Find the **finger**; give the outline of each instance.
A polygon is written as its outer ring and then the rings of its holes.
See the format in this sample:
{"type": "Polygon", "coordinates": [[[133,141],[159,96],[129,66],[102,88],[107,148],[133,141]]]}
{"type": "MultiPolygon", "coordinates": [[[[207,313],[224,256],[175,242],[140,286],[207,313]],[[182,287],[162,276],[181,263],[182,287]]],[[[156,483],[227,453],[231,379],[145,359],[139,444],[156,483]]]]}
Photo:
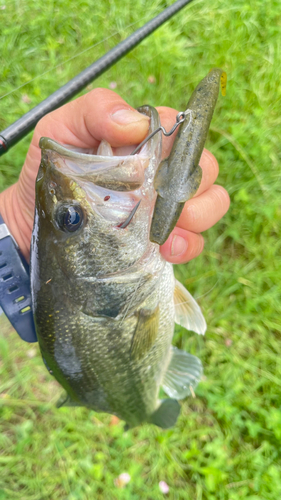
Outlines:
{"type": "Polygon", "coordinates": [[[216,159],[211,152],[204,148],[203,152],[200,159],[199,164],[202,170],[202,177],[200,185],[197,192],[196,191],[195,197],[197,197],[201,194],[209,189],[213,185],[216,180],[219,173],[219,168],[218,163],[216,159]]]}
{"type": "MultiPolygon", "coordinates": [[[[50,116],[54,124],[63,125],[60,133],[56,132],[57,140],[73,140],[72,144],[81,147],[91,147],[96,146],[103,138],[107,141],[114,147],[142,141],[147,133],[149,125],[149,118],[137,111],[128,104],[116,93],[107,89],[98,88],[90,92],[53,112],[50,116]]],[[[46,128],[46,124],[44,124],[44,129],[46,128]]]]}
{"type": "Polygon", "coordinates": [[[213,226],[217,221],[221,219],[228,209],[230,204],[230,199],[226,190],[222,186],[216,185],[212,185],[208,190],[188,201],[185,205],[177,224],[180,228],[198,233],[206,230],[213,226]]]}
{"type": "Polygon", "coordinates": [[[94,89],[94,90],[52,112],[40,120],[36,126],[30,149],[28,153],[27,160],[32,169],[39,165],[40,157],[39,141],[42,136],[47,136],[59,142],[83,148],[96,147],[103,138],[115,147],[127,144],[133,144],[141,142],[147,134],[149,126],[149,118],[135,110],[114,92],[107,89],[94,89]]]}
{"type": "MultiPolygon", "coordinates": [[[[163,125],[168,132],[171,129],[175,123],[176,119],[177,111],[171,108],[165,107],[157,107],[156,110],[158,111],[161,125],[163,125]]],[[[171,151],[172,145],[176,136],[176,131],[172,136],[166,137],[161,131],[157,133],[162,135],[162,159],[167,157],[171,151]]],[[[133,149],[137,146],[137,142],[133,147],[130,146],[118,148],[113,154],[122,155],[130,154],[133,149]]]]}
{"type": "MultiPolygon", "coordinates": [[[[149,125],[149,119],[129,106],[122,98],[112,91],[105,89],[94,89],[94,90],[52,112],[39,121],[35,129],[34,135],[26,158],[25,165],[20,175],[19,188],[19,193],[27,210],[33,211],[34,197],[34,185],[41,158],[41,151],[39,147],[39,141],[42,136],[47,136],[61,143],[83,148],[96,147],[103,138],[113,146],[119,146],[123,144],[132,144],[141,142],[147,134],[149,125]]],[[[28,214],[29,220],[33,214],[28,214]]]]}
{"type": "Polygon", "coordinates": [[[160,247],[160,251],[164,259],[174,264],[178,264],[187,262],[198,256],[202,251],[204,247],[204,240],[201,234],[199,234],[176,227],[171,234],[166,242],[160,247]]]}
{"type": "MultiPolygon", "coordinates": [[[[200,159],[199,164],[202,169],[202,179],[198,190],[195,196],[198,196],[209,188],[210,188],[217,178],[219,172],[219,168],[218,163],[215,157],[206,149],[204,149],[200,159]]],[[[162,107],[157,108],[160,117],[161,123],[167,131],[170,130],[175,123],[178,112],[172,108],[162,107]]],[[[162,154],[162,158],[168,157],[171,151],[177,132],[176,130],[172,135],[173,136],[167,137],[163,136],[162,154]]]]}
{"type": "MultiPolygon", "coordinates": [[[[168,132],[172,128],[176,121],[176,117],[178,113],[175,109],[166,107],[156,107],[159,114],[161,124],[168,132]]],[[[175,131],[172,135],[167,137],[162,134],[162,159],[168,157],[171,151],[175,137],[176,137],[177,131],[175,131]]]]}

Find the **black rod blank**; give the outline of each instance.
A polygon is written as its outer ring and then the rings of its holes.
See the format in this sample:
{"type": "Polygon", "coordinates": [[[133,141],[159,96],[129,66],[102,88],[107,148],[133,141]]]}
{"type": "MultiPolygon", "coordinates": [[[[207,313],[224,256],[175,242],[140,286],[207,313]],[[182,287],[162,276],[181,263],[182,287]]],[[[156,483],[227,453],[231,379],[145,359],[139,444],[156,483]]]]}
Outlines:
{"type": "Polygon", "coordinates": [[[177,0],[177,1],[133,33],[127,38],[96,61],[40,103],[7,128],[0,133],[0,156],[6,152],[21,139],[31,131],[42,117],[65,103],[98,77],[135,47],[150,34],[185,6],[193,0],[177,0]]]}

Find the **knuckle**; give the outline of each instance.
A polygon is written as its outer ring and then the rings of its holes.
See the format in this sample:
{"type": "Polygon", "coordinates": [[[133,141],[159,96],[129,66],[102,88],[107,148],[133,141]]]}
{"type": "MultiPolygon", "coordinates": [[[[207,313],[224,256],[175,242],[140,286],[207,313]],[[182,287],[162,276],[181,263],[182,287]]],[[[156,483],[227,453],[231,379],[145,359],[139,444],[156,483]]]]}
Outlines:
{"type": "Polygon", "coordinates": [[[46,115],[40,119],[37,123],[35,127],[35,132],[37,132],[45,128],[46,123],[48,120],[48,115],[46,115]]]}
{"type": "Polygon", "coordinates": [[[86,107],[88,106],[88,105],[92,107],[94,102],[95,107],[99,107],[98,108],[106,106],[110,103],[112,103],[118,101],[123,101],[123,99],[115,92],[109,89],[108,89],[97,87],[86,94],[84,95],[86,107]]]}
{"type": "Polygon", "coordinates": [[[91,90],[86,94],[85,93],[85,98],[95,99],[102,98],[107,94],[113,92],[108,89],[98,87],[91,90]]]}

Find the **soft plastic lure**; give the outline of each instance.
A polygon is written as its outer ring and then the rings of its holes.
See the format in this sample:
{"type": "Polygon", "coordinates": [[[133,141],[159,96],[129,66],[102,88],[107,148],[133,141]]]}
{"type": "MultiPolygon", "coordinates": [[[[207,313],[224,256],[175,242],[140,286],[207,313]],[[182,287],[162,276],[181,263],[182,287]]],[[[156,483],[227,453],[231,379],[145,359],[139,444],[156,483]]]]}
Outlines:
{"type": "Polygon", "coordinates": [[[179,124],[179,130],[170,155],[160,163],[154,179],[154,187],[157,193],[157,198],[154,209],[150,233],[150,240],[161,245],[165,242],[176,225],[184,206],[185,202],[194,196],[198,189],[202,178],[202,172],[199,163],[217,100],[220,86],[224,97],[226,90],[227,77],[225,72],[219,68],[215,68],[197,85],[188,103],[186,112],[178,114],[184,117],[179,124]],[[184,119],[189,113],[189,120],[184,119]]]}

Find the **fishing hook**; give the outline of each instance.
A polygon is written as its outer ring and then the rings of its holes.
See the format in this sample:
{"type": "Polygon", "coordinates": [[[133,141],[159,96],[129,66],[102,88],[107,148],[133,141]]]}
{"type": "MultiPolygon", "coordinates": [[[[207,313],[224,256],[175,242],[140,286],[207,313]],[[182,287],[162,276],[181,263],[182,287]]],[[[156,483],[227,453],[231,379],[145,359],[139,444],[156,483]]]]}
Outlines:
{"type": "Polygon", "coordinates": [[[154,131],[145,138],[130,154],[131,155],[133,155],[137,153],[147,141],[151,139],[154,135],[160,131],[162,131],[163,135],[167,136],[171,136],[180,124],[184,122],[186,118],[187,115],[189,115],[189,125],[191,121],[192,111],[188,109],[187,110],[183,112],[179,112],[176,117],[176,122],[173,126],[169,132],[167,132],[165,128],[161,125],[154,131]]]}
{"type": "Polygon", "coordinates": [[[127,227],[131,221],[139,206],[141,202],[141,200],[139,200],[139,201],[135,206],[131,212],[126,220],[121,224],[116,227],[121,228],[123,229],[127,227]]]}
{"type": "MultiPolygon", "coordinates": [[[[189,115],[189,120],[188,127],[191,121],[192,111],[188,109],[187,110],[183,112],[179,112],[176,117],[176,122],[173,126],[169,132],[167,132],[165,128],[161,125],[144,139],[131,154],[132,155],[133,155],[138,152],[145,143],[149,140],[157,133],[160,131],[166,136],[171,136],[178,126],[185,121],[187,115],[189,115]]],[[[127,227],[131,221],[138,208],[140,204],[141,200],[139,200],[139,201],[133,209],[126,220],[121,224],[116,227],[121,228],[123,229],[127,227]]]]}

